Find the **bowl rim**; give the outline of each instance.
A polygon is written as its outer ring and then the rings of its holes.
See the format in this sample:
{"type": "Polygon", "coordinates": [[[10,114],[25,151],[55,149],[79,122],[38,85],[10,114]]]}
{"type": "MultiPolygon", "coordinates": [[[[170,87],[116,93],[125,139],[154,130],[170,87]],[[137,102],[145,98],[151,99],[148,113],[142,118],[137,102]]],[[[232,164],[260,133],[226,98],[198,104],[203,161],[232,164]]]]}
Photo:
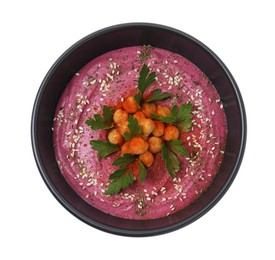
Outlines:
{"type": "Polygon", "coordinates": [[[163,234],[177,230],[192,223],[201,217],[217,204],[227,191],[236,177],[242,162],[245,150],[247,135],[247,122],[245,108],[241,93],[235,80],[229,70],[219,57],[208,47],[197,39],[190,35],[177,29],[164,25],[154,23],[137,22],[133,23],[122,23],[106,27],[89,34],[75,43],[64,52],[53,64],[45,76],[38,90],[34,103],[31,118],[31,141],[34,158],[41,176],[50,191],[61,205],[69,211],[73,215],[85,223],[95,228],[108,233],[125,236],[140,237],[151,236],[163,234]],[[54,72],[66,58],[80,46],[94,38],[112,31],[133,28],[140,28],[143,27],[149,27],[169,31],[180,35],[186,38],[196,44],[207,52],[218,64],[226,74],[236,95],[236,99],[240,109],[241,127],[240,147],[239,152],[236,158],[234,167],[229,177],[222,188],[208,204],[190,217],[180,222],[167,226],[159,228],[147,230],[135,230],[123,229],[110,226],[91,219],[75,208],[63,198],[63,197],[56,189],[47,175],[46,170],[42,162],[42,158],[38,146],[38,138],[36,129],[41,99],[49,81],[54,72]]]}

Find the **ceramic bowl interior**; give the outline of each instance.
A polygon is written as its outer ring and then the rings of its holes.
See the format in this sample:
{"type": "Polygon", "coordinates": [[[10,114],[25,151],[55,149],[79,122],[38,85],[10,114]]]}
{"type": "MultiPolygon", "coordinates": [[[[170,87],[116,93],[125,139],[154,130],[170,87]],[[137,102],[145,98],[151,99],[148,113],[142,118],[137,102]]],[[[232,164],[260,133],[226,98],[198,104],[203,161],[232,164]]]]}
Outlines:
{"type": "Polygon", "coordinates": [[[61,56],[50,69],[43,81],[38,92],[34,105],[32,117],[31,133],[34,156],[41,175],[49,189],[59,202],[70,212],[84,222],[98,229],[116,234],[130,236],[148,236],[166,233],[188,225],[203,215],[217,203],[228,189],[235,177],[241,164],[246,142],[246,121],[243,101],[237,85],[230,72],[219,58],[206,46],[194,38],[180,31],[161,25],[141,23],[118,25],[106,28],[91,34],[76,43],[61,56]],[[227,119],[228,129],[227,145],[222,165],[213,183],[203,195],[187,208],[169,216],[153,220],[142,221],[121,219],[104,213],[89,205],[76,194],[61,175],[55,159],[51,128],[56,107],[63,91],[75,73],[95,57],[112,50],[124,47],[148,44],[177,53],[188,59],[200,68],[214,84],[222,100],[227,119]]]}

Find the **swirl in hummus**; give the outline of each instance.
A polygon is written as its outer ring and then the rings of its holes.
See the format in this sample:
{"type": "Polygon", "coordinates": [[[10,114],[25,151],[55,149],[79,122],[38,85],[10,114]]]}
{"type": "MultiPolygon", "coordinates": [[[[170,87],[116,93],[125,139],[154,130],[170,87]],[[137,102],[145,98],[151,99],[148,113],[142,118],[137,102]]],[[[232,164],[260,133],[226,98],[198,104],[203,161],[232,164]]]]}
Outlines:
{"type": "Polygon", "coordinates": [[[115,50],[104,54],[92,60],[73,77],[64,91],[57,106],[53,126],[53,136],[56,159],[61,172],[66,180],[76,193],[88,203],[99,210],[118,217],[130,219],[153,219],[163,217],[176,212],[188,206],[195,200],[209,187],[217,173],[223,158],[225,147],[227,130],[226,119],[221,100],[214,86],[202,71],[192,63],[180,55],[161,49],[148,46],[135,46],[115,50]],[[140,70],[145,62],[151,70],[156,72],[156,82],[149,87],[144,94],[150,93],[157,88],[173,94],[169,99],[156,102],[160,105],[170,107],[187,103],[192,104],[192,125],[189,132],[181,132],[180,139],[189,153],[189,157],[179,157],[181,170],[172,178],[168,173],[160,153],[156,154],[154,162],[147,170],[147,176],[144,182],[137,180],[134,184],[114,195],[106,195],[105,192],[110,181],[109,177],[117,168],[111,164],[119,155],[119,151],[104,158],[98,157],[97,152],[90,147],[90,140],[107,140],[107,132],[103,130],[95,131],[85,124],[86,119],[101,112],[104,105],[115,107],[130,96],[134,96],[137,92],[137,82],[140,70]]]}

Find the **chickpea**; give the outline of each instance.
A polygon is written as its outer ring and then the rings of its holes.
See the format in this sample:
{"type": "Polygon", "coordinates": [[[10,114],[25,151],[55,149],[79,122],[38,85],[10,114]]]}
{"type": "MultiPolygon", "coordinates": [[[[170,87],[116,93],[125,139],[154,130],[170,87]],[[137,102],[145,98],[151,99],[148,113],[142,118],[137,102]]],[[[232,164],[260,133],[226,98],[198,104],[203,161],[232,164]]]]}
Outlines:
{"type": "Polygon", "coordinates": [[[122,104],[123,109],[124,109],[129,113],[134,113],[138,111],[139,109],[138,105],[135,100],[133,96],[131,96],[127,98],[122,104]]]}
{"type": "Polygon", "coordinates": [[[149,146],[147,142],[142,139],[142,137],[132,137],[134,138],[130,139],[129,144],[130,152],[133,154],[141,154],[145,153],[148,149],[149,146]]]}
{"type": "Polygon", "coordinates": [[[119,145],[123,143],[123,136],[121,134],[118,129],[112,129],[109,133],[108,135],[108,139],[110,143],[114,144],[118,144],[119,145]]]}
{"type": "Polygon", "coordinates": [[[164,130],[165,126],[164,123],[163,123],[159,121],[155,120],[154,122],[156,127],[155,128],[152,133],[153,135],[159,137],[163,135],[164,134],[164,130]]]}
{"type": "Polygon", "coordinates": [[[122,109],[118,109],[114,112],[113,117],[113,119],[116,124],[120,124],[121,122],[129,120],[128,119],[128,112],[122,109]]]}
{"type": "Polygon", "coordinates": [[[177,140],[179,137],[179,130],[176,126],[172,125],[168,125],[164,130],[164,140],[168,141],[171,140],[177,140]]]}
{"type": "Polygon", "coordinates": [[[149,136],[153,131],[155,129],[155,125],[154,121],[148,118],[145,118],[139,122],[140,125],[142,130],[142,134],[145,136],[149,136]]]}
{"type": "Polygon", "coordinates": [[[151,113],[156,113],[156,107],[155,103],[144,103],[142,106],[142,111],[144,115],[148,118],[149,118],[153,117],[151,115],[151,113]]]}
{"type": "Polygon", "coordinates": [[[159,117],[162,116],[169,116],[171,114],[171,110],[167,107],[158,105],[156,108],[156,113],[159,117]]]}
{"type": "Polygon", "coordinates": [[[145,115],[140,111],[137,112],[132,116],[137,119],[139,124],[140,124],[140,123],[144,118],[145,120],[145,115]]]}
{"type": "Polygon", "coordinates": [[[122,155],[126,153],[131,153],[130,150],[130,143],[131,142],[127,141],[121,146],[121,155],[122,155]]]}
{"type": "Polygon", "coordinates": [[[118,129],[121,135],[124,135],[125,132],[129,132],[129,130],[128,126],[129,122],[127,121],[122,121],[122,122],[118,124],[118,129]]]}
{"type": "Polygon", "coordinates": [[[160,152],[162,149],[162,142],[163,142],[161,138],[153,136],[148,139],[149,147],[149,151],[150,151],[155,154],[156,153],[160,152]]]}
{"type": "Polygon", "coordinates": [[[146,166],[149,167],[153,164],[154,160],[154,156],[153,155],[150,151],[146,151],[146,152],[140,155],[139,158],[142,163],[146,166]]]}

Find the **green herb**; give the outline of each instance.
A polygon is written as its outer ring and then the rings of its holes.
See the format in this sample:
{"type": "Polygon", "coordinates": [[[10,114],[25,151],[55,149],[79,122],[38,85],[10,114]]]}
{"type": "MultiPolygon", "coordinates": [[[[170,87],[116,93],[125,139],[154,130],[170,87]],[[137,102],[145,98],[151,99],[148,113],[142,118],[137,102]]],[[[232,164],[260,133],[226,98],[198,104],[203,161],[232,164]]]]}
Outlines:
{"type": "MultiPolygon", "coordinates": [[[[109,177],[111,181],[105,193],[107,195],[115,194],[128,187],[133,184],[135,178],[129,166],[129,164],[133,163],[137,158],[135,155],[128,154],[124,154],[123,157],[120,157],[116,159],[113,163],[113,165],[121,167],[119,169],[112,173],[109,177]]],[[[145,179],[147,172],[146,168],[140,160],[138,160],[139,172],[139,178],[143,183],[145,179]]]]}
{"type": "Polygon", "coordinates": [[[189,131],[192,124],[191,120],[192,116],[192,112],[191,114],[192,109],[192,105],[189,103],[185,104],[183,104],[181,105],[176,117],[176,124],[179,129],[180,129],[184,132],[188,132],[189,131]]]}
{"type": "Polygon", "coordinates": [[[171,141],[166,141],[166,144],[171,151],[176,154],[180,156],[189,156],[189,155],[186,149],[183,145],[181,141],[179,140],[169,140],[171,141]]]}
{"type": "Polygon", "coordinates": [[[134,155],[126,153],[127,154],[125,154],[121,157],[119,157],[114,161],[112,165],[117,166],[119,166],[121,169],[126,167],[127,166],[131,163],[135,161],[137,157],[134,155]]]}
{"type": "Polygon", "coordinates": [[[111,181],[106,191],[105,192],[106,195],[110,195],[118,193],[122,189],[124,189],[128,187],[133,184],[134,180],[134,175],[130,172],[126,172],[129,170],[126,168],[122,169],[120,169],[116,171],[112,174],[110,176],[111,181]]]}
{"type": "Polygon", "coordinates": [[[128,122],[128,128],[130,132],[125,132],[124,135],[125,140],[129,140],[134,137],[136,136],[140,136],[141,134],[141,127],[138,123],[138,120],[131,115],[129,115],[128,122]]]}
{"type": "Polygon", "coordinates": [[[138,87],[139,91],[134,97],[139,107],[143,96],[143,94],[148,87],[156,81],[156,74],[155,72],[151,72],[149,75],[150,70],[148,66],[145,63],[140,71],[138,82],[138,87]]]}
{"type": "Polygon", "coordinates": [[[121,157],[118,157],[113,163],[114,166],[119,166],[119,169],[117,170],[108,177],[111,181],[111,182],[105,192],[106,195],[115,194],[119,192],[122,189],[126,188],[131,185],[134,181],[134,177],[129,166],[129,164],[133,163],[136,159],[137,158],[135,155],[129,154],[125,154],[121,157]]]}
{"type": "Polygon", "coordinates": [[[169,98],[172,94],[167,92],[161,93],[161,90],[159,89],[155,89],[152,93],[151,99],[150,97],[148,100],[145,101],[149,103],[151,102],[154,102],[162,100],[169,98]]]}
{"type": "Polygon", "coordinates": [[[97,140],[92,140],[91,139],[90,144],[94,150],[99,151],[98,156],[103,157],[105,157],[119,150],[121,146],[113,144],[107,141],[97,140]]]}
{"type": "Polygon", "coordinates": [[[152,113],[152,117],[154,120],[158,120],[164,123],[174,124],[175,125],[181,130],[184,132],[188,132],[189,131],[192,124],[191,120],[192,116],[192,112],[191,114],[192,109],[192,105],[189,103],[185,104],[182,104],[179,109],[178,109],[177,105],[174,105],[171,110],[171,115],[167,116],[162,116],[158,117],[156,114],[152,113]]]}
{"type": "Polygon", "coordinates": [[[145,167],[141,161],[139,160],[138,159],[138,163],[140,170],[139,174],[139,178],[143,183],[146,177],[147,171],[145,167]]]}
{"type": "Polygon", "coordinates": [[[94,130],[98,130],[100,129],[105,130],[110,129],[114,127],[113,122],[113,112],[115,111],[108,106],[104,105],[103,108],[103,117],[99,114],[95,114],[94,117],[94,119],[90,118],[87,119],[85,123],[89,126],[94,130]]]}
{"type": "Polygon", "coordinates": [[[167,141],[163,142],[162,147],[162,152],[161,150],[162,155],[162,159],[165,160],[166,166],[167,169],[169,174],[173,177],[180,169],[180,163],[177,157],[177,155],[182,156],[188,156],[188,153],[180,140],[170,140],[172,141],[167,141]]]}

